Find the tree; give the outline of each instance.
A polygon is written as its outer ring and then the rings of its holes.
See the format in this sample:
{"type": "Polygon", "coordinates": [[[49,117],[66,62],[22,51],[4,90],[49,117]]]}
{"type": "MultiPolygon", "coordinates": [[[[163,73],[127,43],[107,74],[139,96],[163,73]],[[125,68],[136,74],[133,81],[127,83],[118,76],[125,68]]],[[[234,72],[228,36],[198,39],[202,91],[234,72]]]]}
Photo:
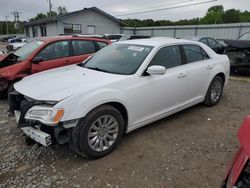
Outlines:
{"type": "Polygon", "coordinates": [[[240,22],[240,11],[238,10],[232,9],[230,9],[226,11],[225,12],[222,17],[223,24],[224,23],[236,23],[240,22]]]}
{"type": "Polygon", "coordinates": [[[47,13],[47,17],[51,17],[59,15],[56,13],[58,12],[52,11],[47,13]]]}
{"type": "Polygon", "coordinates": [[[63,15],[67,13],[67,11],[66,7],[59,6],[58,9],[58,13],[59,15],[63,15]]]}
{"type": "Polygon", "coordinates": [[[201,23],[204,24],[213,24],[222,23],[222,17],[224,13],[224,7],[221,5],[216,5],[218,6],[213,6],[209,8],[205,16],[201,19],[201,23]]]}
{"type": "Polygon", "coordinates": [[[46,18],[55,16],[60,15],[66,14],[67,12],[66,8],[61,6],[59,6],[58,9],[58,13],[55,11],[47,12],[46,14],[42,13],[38,13],[36,16],[28,20],[30,21],[34,21],[46,18]]]}
{"type": "Polygon", "coordinates": [[[217,6],[213,6],[208,9],[207,12],[219,12],[223,13],[224,11],[224,7],[221,5],[215,5],[217,6]]]}
{"type": "Polygon", "coordinates": [[[28,20],[30,21],[34,21],[42,19],[47,18],[47,15],[42,13],[38,13],[36,16],[28,20]]]}

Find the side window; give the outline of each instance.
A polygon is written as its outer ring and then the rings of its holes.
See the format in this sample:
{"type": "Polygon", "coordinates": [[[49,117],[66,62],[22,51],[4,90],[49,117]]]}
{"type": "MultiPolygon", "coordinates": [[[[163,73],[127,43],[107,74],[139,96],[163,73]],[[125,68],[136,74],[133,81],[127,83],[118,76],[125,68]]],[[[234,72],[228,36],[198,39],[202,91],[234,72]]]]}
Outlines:
{"type": "Polygon", "coordinates": [[[206,38],[204,38],[200,40],[201,43],[202,41],[202,43],[207,45],[208,46],[209,46],[208,42],[206,38]]]}
{"type": "Polygon", "coordinates": [[[183,47],[186,57],[187,63],[190,63],[199,61],[207,59],[209,59],[209,57],[205,51],[199,46],[195,45],[183,45],[183,47]]]}
{"type": "Polygon", "coordinates": [[[73,49],[73,54],[76,55],[80,55],[94,53],[96,52],[96,49],[93,41],[76,40],[75,40],[72,41],[73,49]]]}
{"type": "Polygon", "coordinates": [[[218,42],[213,39],[208,39],[209,45],[211,48],[216,47],[218,46],[218,42]]]}
{"type": "Polygon", "coordinates": [[[107,43],[101,42],[97,42],[97,44],[99,47],[101,49],[108,45],[107,43]]]}
{"type": "Polygon", "coordinates": [[[36,57],[39,57],[43,59],[44,61],[56,59],[66,57],[70,56],[69,55],[69,46],[68,41],[61,41],[57,42],[50,44],[39,52],[36,57]]]}
{"type": "Polygon", "coordinates": [[[166,69],[178,66],[182,64],[182,60],[179,46],[170,46],[168,47],[164,47],[159,50],[153,58],[150,64],[150,66],[155,65],[160,65],[165,67],[166,69]]]}
{"type": "Polygon", "coordinates": [[[203,60],[210,59],[206,52],[201,48],[202,53],[203,57],[203,60]]]}

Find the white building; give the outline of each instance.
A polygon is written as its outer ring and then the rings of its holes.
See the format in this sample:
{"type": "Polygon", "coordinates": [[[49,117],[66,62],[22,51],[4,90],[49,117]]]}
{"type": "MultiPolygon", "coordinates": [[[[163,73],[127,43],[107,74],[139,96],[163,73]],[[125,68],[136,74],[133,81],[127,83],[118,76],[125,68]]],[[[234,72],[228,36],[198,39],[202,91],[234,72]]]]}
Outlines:
{"type": "Polygon", "coordinates": [[[85,8],[81,10],[65,14],[66,15],[56,16],[39,20],[25,23],[25,28],[26,36],[31,37],[49,36],[53,36],[63,34],[100,34],[109,33],[113,34],[116,33],[121,33],[121,28],[122,22],[118,19],[103,11],[95,7],[85,8]]]}

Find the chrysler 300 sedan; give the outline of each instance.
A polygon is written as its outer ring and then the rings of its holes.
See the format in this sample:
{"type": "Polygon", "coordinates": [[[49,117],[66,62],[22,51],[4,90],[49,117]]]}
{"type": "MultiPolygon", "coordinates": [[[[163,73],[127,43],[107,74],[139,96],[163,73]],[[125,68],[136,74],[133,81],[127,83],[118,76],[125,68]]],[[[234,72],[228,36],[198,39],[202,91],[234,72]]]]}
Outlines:
{"type": "Polygon", "coordinates": [[[228,82],[229,74],[229,60],[227,56],[217,54],[203,43],[176,39],[151,38],[138,40],[118,42],[104,48],[80,64],[55,69],[29,76],[14,85],[15,91],[11,93],[15,99],[14,108],[18,126],[26,135],[41,144],[47,146],[54,142],[60,144],[68,143],[71,149],[79,154],[88,158],[99,158],[111,152],[121,140],[123,135],[143,126],[199,103],[203,103],[209,106],[217,104],[221,97],[224,85],[228,82]]]}

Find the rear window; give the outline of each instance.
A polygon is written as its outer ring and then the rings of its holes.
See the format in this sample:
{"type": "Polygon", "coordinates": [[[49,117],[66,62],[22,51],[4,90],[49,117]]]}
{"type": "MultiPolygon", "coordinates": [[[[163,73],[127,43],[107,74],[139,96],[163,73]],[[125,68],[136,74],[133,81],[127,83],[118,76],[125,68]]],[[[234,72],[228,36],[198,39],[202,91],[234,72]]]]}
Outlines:
{"type": "Polygon", "coordinates": [[[209,57],[206,52],[202,49],[201,48],[200,46],[196,45],[183,45],[183,47],[186,57],[187,63],[190,63],[200,61],[207,59],[209,59],[209,57]]]}

